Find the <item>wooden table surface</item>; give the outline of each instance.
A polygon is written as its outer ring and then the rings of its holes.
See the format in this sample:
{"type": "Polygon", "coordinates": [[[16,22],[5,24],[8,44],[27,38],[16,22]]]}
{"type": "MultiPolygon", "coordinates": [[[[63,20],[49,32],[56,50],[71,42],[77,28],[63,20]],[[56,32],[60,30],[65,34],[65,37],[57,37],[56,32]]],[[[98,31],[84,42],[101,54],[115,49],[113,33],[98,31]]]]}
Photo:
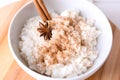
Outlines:
{"type": "MultiPolygon", "coordinates": [[[[9,49],[7,37],[8,30],[10,22],[17,10],[23,5],[27,2],[31,0],[22,0],[18,2],[17,2],[2,8],[0,8],[0,80],[36,80],[30,76],[21,69],[18,65],[13,58],[13,57],[9,49]]],[[[112,48],[109,56],[107,60],[103,66],[93,75],[86,80],[120,80],[120,41],[119,43],[120,39],[120,32],[112,22],[111,21],[111,25],[113,30],[113,34],[114,38],[112,48]]]]}

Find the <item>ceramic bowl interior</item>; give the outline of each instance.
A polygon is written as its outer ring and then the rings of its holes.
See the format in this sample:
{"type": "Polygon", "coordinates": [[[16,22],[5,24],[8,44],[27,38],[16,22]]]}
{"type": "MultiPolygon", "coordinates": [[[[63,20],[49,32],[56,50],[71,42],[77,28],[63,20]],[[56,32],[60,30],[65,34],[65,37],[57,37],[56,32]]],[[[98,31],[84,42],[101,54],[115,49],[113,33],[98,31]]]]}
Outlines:
{"type": "MultiPolygon", "coordinates": [[[[70,9],[76,9],[80,10],[82,15],[87,18],[91,18],[95,20],[95,26],[102,31],[98,39],[98,43],[97,48],[99,52],[99,55],[94,64],[87,72],[79,76],[71,78],[67,78],[70,80],[77,80],[75,79],[83,80],[87,78],[97,71],[100,68],[107,58],[109,54],[112,44],[112,32],[111,27],[106,17],[105,16],[96,6],[89,2],[81,0],[44,0],[45,4],[46,4],[47,8],[50,12],[53,11],[60,13],[65,10],[70,9]]],[[[19,37],[21,30],[22,29],[24,24],[26,20],[34,16],[37,16],[38,14],[38,13],[32,2],[30,2],[25,5],[17,12],[12,21],[10,25],[8,37],[9,43],[10,48],[15,59],[19,65],[22,69],[33,77],[37,79],[44,80],[59,80],[59,78],[52,78],[42,75],[39,74],[33,71],[27,67],[27,65],[21,57],[20,55],[20,51],[18,45],[19,37]]]]}

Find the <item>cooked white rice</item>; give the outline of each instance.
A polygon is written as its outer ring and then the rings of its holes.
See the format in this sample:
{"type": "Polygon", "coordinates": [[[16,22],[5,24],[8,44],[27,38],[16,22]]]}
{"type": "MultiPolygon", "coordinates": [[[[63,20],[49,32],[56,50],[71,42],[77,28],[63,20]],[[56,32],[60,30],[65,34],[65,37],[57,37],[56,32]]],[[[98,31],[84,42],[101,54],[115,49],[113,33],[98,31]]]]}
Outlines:
{"type": "Polygon", "coordinates": [[[52,29],[52,38],[49,40],[45,40],[44,37],[40,37],[40,33],[37,30],[39,23],[40,19],[38,16],[28,19],[21,32],[20,37],[19,45],[21,52],[22,53],[20,53],[23,58],[28,64],[29,68],[30,68],[35,71],[48,76],[60,78],[64,78],[76,76],[80,75],[86,72],[89,68],[93,66],[94,62],[98,55],[98,52],[96,47],[97,45],[97,39],[99,35],[99,32],[94,25],[94,21],[92,20],[88,20],[81,16],[79,12],[78,11],[74,11],[70,10],[72,11],[65,11],[58,15],[54,13],[52,16],[53,16],[53,19],[48,23],[51,25],[52,29]]]}

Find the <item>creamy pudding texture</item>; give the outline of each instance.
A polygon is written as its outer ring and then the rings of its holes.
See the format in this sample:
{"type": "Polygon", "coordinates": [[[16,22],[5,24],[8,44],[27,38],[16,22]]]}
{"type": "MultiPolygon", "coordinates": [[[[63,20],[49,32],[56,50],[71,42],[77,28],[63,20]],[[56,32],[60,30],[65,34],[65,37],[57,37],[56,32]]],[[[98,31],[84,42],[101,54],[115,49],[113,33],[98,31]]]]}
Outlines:
{"type": "Polygon", "coordinates": [[[93,66],[94,62],[96,59],[98,55],[98,52],[96,47],[97,45],[97,39],[100,33],[100,32],[94,25],[94,20],[90,19],[89,20],[80,15],[79,11],[71,10],[66,10],[59,15],[55,13],[52,14],[53,19],[48,21],[48,25],[51,26],[52,30],[52,36],[50,40],[45,40],[44,37],[40,37],[40,33],[37,30],[39,23],[40,19],[38,16],[28,19],[20,35],[19,48],[20,46],[21,53],[20,53],[23,58],[28,64],[29,68],[30,68],[41,74],[43,74],[51,77],[64,78],[76,76],[78,76],[86,72],[89,68],[93,66]]]}

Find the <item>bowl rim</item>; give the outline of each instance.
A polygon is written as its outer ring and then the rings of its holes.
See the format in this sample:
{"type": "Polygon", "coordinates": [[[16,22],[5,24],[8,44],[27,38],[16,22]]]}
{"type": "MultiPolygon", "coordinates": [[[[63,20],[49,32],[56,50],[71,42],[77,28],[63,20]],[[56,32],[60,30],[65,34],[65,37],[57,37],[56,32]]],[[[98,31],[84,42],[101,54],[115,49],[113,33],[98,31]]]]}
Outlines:
{"type": "Polygon", "coordinates": [[[95,69],[91,69],[88,73],[88,71],[83,74],[82,75],[69,78],[54,78],[43,75],[36,72],[32,70],[26,66],[25,65],[20,59],[19,61],[19,59],[12,48],[11,41],[10,40],[10,36],[11,28],[15,18],[19,13],[21,10],[33,3],[34,2],[30,1],[23,5],[16,13],[12,19],[10,23],[10,25],[8,31],[8,44],[11,52],[14,58],[17,63],[26,73],[35,78],[40,77],[45,78],[51,80],[55,79],[58,80],[64,80],[69,79],[67,80],[71,79],[71,80],[75,79],[79,79],[80,78],[85,79],[89,77],[94,74],[97,70],[99,70],[102,65],[104,64],[108,57],[110,53],[112,46],[113,40],[113,36],[112,29],[110,23],[104,13],[96,6],[90,2],[89,1],[81,0],[82,1],[86,3],[88,3],[92,5],[103,14],[103,15],[106,19],[110,27],[111,31],[111,46],[110,46],[108,54],[107,54],[105,59],[103,60],[102,60],[101,64],[99,64],[95,69]],[[31,73],[35,75],[36,76],[31,75],[31,73]]]}

